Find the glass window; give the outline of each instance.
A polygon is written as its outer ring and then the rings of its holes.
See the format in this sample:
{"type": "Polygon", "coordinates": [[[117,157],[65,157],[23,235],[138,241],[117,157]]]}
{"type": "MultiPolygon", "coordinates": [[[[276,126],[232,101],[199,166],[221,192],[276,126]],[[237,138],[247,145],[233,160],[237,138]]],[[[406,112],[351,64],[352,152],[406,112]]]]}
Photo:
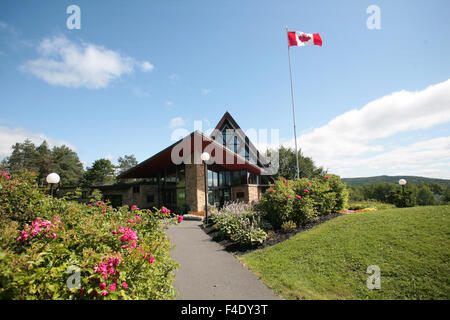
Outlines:
{"type": "Polygon", "coordinates": [[[186,197],[185,188],[178,188],[177,191],[177,206],[180,207],[185,205],[186,203],[186,197]]]}
{"type": "Polygon", "coordinates": [[[181,166],[178,166],[178,170],[177,179],[178,180],[177,187],[184,187],[185,185],[185,168],[182,164],[181,166]]]}
{"type": "Polygon", "coordinates": [[[231,172],[229,171],[225,171],[224,174],[225,185],[227,186],[231,186],[231,172]]]}
{"type": "Polygon", "coordinates": [[[208,193],[208,201],[209,205],[214,205],[214,195],[212,190],[209,190],[208,193]]]}
{"type": "Polygon", "coordinates": [[[218,173],[216,172],[212,172],[213,176],[213,187],[217,187],[218,185],[218,173]]]}
{"type": "Polygon", "coordinates": [[[223,186],[225,185],[224,180],[224,172],[222,171],[218,173],[218,184],[219,186],[223,186]]]}
{"type": "Polygon", "coordinates": [[[212,187],[213,185],[213,172],[210,170],[208,170],[208,187],[212,187]]]}
{"type": "Polygon", "coordinates": [[[237,185],[241,184],[240,171],[233,171],[232,174],[232,185],[237,185]]]}
{"type": "Polygon", "coordinates": [[[177,181],[176,172],[176,166],[169,167],[171,168],[166,169],[166,186],[167,184],[175,186],[177,181]]]}
{"type": "Polygon", "coordinates": [[[240,171],[240,183],[243,184],[247,184],[247,173],[244,169],[243,171],[240,171]]]}

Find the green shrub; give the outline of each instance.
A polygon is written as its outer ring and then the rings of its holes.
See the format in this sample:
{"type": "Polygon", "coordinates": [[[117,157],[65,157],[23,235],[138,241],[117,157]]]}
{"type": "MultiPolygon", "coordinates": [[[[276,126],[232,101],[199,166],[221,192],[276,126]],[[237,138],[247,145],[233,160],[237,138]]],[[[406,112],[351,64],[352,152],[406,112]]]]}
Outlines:
{"type": "Polygon", "coordinates": [[[261,220],[259,224],[259,226],[262,230],[266,231],[273,230],[273,225],[269,222],[265,220],[261,220]]]}
{"type": "Polygon", "coordinates": [[[298,225],[302,225],[317,220],[319,216],[341,211],[346,206],[348,199],[348,191],[338,176],[334,175],[326,175],[326,176],[310,179],[304,178],[292,181],[280,178],[273,183],[270,187],[263,195],[256,209],[261,212],[264,218],[268,220],[275,228],[280,229],[285,222],[292,221],[298,225]]]}
{"type": "Polygon", "coordinates": [[[263,243],[267,239],[267,234],[261,227],[261,220],[255,211],[247,211],[251,210],[251,206],[247,204],[237,203],[230,203],[225,205],[223,209],[218,212],[211,215],[210,218],[214,228],[219,231],[218,239],[229,239],[244,246],[251,246],[263,243]]]}
{"type": "Polygon", "coordinates": [[[174,223],[178,218],[165,209],[151,211],[125,207],[115,209],[106,203],[93,199],[91,204],[83,204],[63,199],[57,199],[39,192],[31,175],[24,175],[13,180],[0,177],[0,299],[172,299],[176,295],[173,286],[175,262],[169,255],[171,245],[164,231],[164,223],[174,223]],[[80,279],[79,286],[73,287],[69,284],[77,284],[76,278],[80,279]],[[106,267],[106,276],[101,272],[106,267]]]}
{"type": "Polygon", "coordinates": [[[296,223],[293,221],[287,221],[282,224],[281,228],[283,232],[290,232],[296,229],[297,227],[296,223]]]}

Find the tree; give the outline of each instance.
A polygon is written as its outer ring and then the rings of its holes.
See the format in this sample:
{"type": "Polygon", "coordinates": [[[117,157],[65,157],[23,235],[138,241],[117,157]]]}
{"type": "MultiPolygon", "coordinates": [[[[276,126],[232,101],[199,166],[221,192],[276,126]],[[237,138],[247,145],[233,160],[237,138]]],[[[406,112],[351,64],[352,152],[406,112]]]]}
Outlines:
{"type": "Polygon", "coordinates": [[[43,141],[40,146],[36,148],[36,161],[38,169],[37,174],[37,180],[39,185],[44,185],[46,182],[46,178],[49,173],[53,172],[54,165],[52,157],[52,153],[46,141],[43,141]]]}
{"type": "Polygon", "coordinates": [[[398,207],[413,207],[416,205],[416,201],[415,194],[412,190],[406,190],[396,187],[391,190],[387,198],[387,202],[395,205],[398,207]]]}
{"type": "Polygon", "coordinates": [[[92,186],[110,184],[114,183],[114,167],[110,160],[104,159],[95,160],[91,168],[87,168],[87,169],[84,175],[83,184],[87,186],[92,186]]]}
{"type": "MultiPolygon", "coordinates": [[[[279,168],[278,172],[276,176],[281,177],[288,179],[295,179],[296,175],[296,160],[295,151],[290,148],[285,148],[284,146],[280,146],[278,150],[279,160],[279,168]]],[[[323,174],[324,170],[315,166],[314,161],[310,157],[306,157],[301,154],[301,150],[298,151],[300,174],[300,178],[312,178],[323,174]]],[[[275,151],[271,150],[268,150],[267,155],[271,154],[275,151]]]]}
{"type": "Polygon", "coordinates": [[[436,200],[434,194],[428,186],[424,184],[423,184],[419,186],[416,199],[418,205],[432,205],[436,204],[436,200]]]}
{"type": "Polygon", "coordinates": [[[1,167],[12,174],[18,174],[22,169],[37,173],[37,183],[41,185],[46,185],[46,178],[49,173],[54,172],[58,173],[61,178],[61,184],[74,186],[79,184],[83,175],[83,167],[76,153],[66,146],[54,147],[50,150],[47,142],[43,141],[37,148],[30,140],[26,139],[23,143],[17,143],[12,146],[12,154],[0,163],[1,167]]]}
{"type": "Polygon", "coordinates": [[[52,161],[53,163],[52,170],[56,172],[60,175],[61,179],[61,184],[64,185],[75,186],[79,185],[83,177],[83,166],[76,153],[66,146],[63,145],[59,147],[53,147],[52,152],[52,161]]]}
{"type": "Polygon", "coordinates": [[[8,166],[9,170],[11,174],[18,174],[21,170],[25,169],[30,171],[37,172],[38,171],[37,154],[35,145],[27,138],[23,143],[17,143],[12,146],[12,154],[7,158],[8,166]]]}
{"type": "Polygon", "coordinates": [[[138,163],[134,155],[124,155],[123,157],[119,157],[118,162],[118,166],[115,167],[118,169],[117,175],[118,173],[118,175],[137,165],[138,163]]]}

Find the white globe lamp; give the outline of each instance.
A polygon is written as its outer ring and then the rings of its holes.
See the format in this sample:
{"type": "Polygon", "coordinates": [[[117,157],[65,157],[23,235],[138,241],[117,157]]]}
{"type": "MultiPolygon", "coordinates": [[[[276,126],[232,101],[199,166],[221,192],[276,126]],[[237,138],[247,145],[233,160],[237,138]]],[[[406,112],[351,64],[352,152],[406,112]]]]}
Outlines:
{"type": "Polygon", "coordinates": [[[208,161],[210,158],[210,154],[207,152],[203,152],[201,155],[201,160],[204,161],[208,161]]]}
{"type": "Polygon", "coordinates": [[[51,194],[53,197],[53,186],[58,183],[60,182],[60,176],[56,173],[50,173],[46,178],[47,183],[49,183],[51,187],[51,194]]]}
{"type": "Polygon", "coordinates": [[[60,182],[60,176],[56,173],[50,173],[46,178],[47,183],[52,184],[56,184],[60,182]]]}

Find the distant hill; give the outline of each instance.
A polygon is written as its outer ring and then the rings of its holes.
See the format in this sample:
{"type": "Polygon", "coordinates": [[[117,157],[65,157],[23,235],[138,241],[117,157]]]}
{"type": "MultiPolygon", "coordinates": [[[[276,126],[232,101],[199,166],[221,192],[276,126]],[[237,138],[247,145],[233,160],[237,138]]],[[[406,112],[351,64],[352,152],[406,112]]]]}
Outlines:
{"type": "Polygon", "coordinates": [[[415,176],[389,176],[383,175],[381,176],[366,177],[350,178],[342,178],[343,182],[350,186],[361,186],[367,184],[371,184],[381,182],[385,182],[398,183],[399,180],[403,178],[409,183],[414,184],[427,183],[434,182],[441,185],[446,187],[450,187],[450,180],[446,179],[440,179],[423,177],[415,176]]]}

